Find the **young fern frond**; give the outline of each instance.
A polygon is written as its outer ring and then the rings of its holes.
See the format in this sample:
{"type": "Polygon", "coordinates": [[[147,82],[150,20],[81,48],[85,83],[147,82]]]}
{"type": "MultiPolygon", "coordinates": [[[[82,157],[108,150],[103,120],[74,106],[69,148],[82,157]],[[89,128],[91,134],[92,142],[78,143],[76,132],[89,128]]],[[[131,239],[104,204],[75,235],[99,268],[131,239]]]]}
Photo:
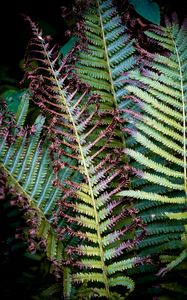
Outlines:
{"type": "MultiPolygon", "coordinates": [[[[182,232],[184,232],[179,248],[179,250],[186,239],[185,229],[180,227],[184,224],[185,213],[181,210],[186,209],[187,191],[186,150],[186,122],[187,68],[186,64],[187,52],[187,46],[186,48],[187,37],[185,25],[180,27],[174,22],[164,27],[156,27],[145,33],[152,39],[153,39],[168,52],[167,57],[159,54],[151,54],[142,50],[142,54],[146,54],[145,65],[144,69],[140,72],[134,71],[128,76],[138,84],[135,86],[129,85],[126,87],[130,94],[133,101],[139,108],[139,112],[131,110],[123,110],[129,117],[130,126],[126,130],[131,135],[136,144],[142,147],[128,148],[124,152],[131,158],[132,166],[132,173],[143,181],[144,185],[141,189],[128,190],[120,192],[119,196],[131,197],[143,201],[142,203],[137,203],[136,207],[140,210],[140,215],[148,224],[148,239],[151,234],[153,237],[152,241],[159,245],[159,251],[164,248],[168,250],[175,249],[175,244],[174,240],[179,238],[182,232]],[[150,232],[151,224],[157,224],[157,220],[162,220],[163,224],[163,229],[167,232],[171,232],[167,240],[159,234],[160,242],[158,239],[157,230],[150,232]],[[173,233],[173,226],[178,226],[178,234],[173,233]],[[154,201],[149,204],[143,200],[154,201]],[[145,220],[151,214],[152,217],[145,220]],[[171,217],[169,221],[167,217],[171,217]]],[[[153,243],[146,239],[142,243],[147,242],[147,246],[153,243]]],[[[153,246],[150,251],[154,254],[154,248],[153,246]]],[[[146,250],[142,253],[148,253],[149,249],[146,250]]],[[[155,253],[159,252],[156,246],[155,253]]]]}
{"type": "Polygon", "coordinates": [[[81,240],[77,246],[68,246],[67,253],[73,260],[75,267],[80,269],[71,276],[76,283],[88,283],[88,286],[93,287],[98,297],[112,298],[114,294],[113,287],[120,285],[126,287],[130,292],[135,287],[132,280],[124,275],[124,270],[130,268],[135,264],[141,263],[143,259],[136,257],[124,257],[122,253],[136,244],[140,240],[131,240],[126,237],[127,232],[141,225],[138,218],[132,223],[127,221],[129,217],[136,213],[134,209],[129,209],[128,205],[122,204],[121,199],[115,201],[114,196],[127,182],[127,177],[120,163],[122,149],[119,148],[108,154],[106,150],[110,145],[117,125],[116,109],[104,112],[99,110],[97,95],[91,95],[88,86],[80,82],[73,70],[67,68],[67,57],[62,61],[56,56],[46,40],[32,23],[34,37],[31,43],[32,55],[27,62],[38,61],[38,65],[29,76],[31,80],[30,86],[33,93],[33,98],[45,114],[52,117],[48,122],[48,130],[52,140],[50,151],[54,169],[57,175],[56,185],[63,191],[64,195],[59,203],[59,207],[56,213],[56,219],[67,220],[67,226],[61,231],[61,235],[76,236],[81,240]],[[62,183],[59,176],[59,171],[64,169],[65,165],[77,171],[81,177],[81,183],[72,178],[62,183]],[[109,120],[106,125],[105,118],[109,120]],[[75,259],[78,255],[79,259],[75,259]]]}

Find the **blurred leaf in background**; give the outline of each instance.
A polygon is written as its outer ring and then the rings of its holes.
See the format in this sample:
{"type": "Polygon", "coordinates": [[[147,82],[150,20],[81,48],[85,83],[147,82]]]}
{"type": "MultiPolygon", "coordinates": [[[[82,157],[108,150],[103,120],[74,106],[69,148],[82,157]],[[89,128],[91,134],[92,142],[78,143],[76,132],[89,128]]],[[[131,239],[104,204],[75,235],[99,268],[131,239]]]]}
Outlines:
{"type": "Polygon", "coordinates": [[[21,96],[26,92],[21,92],[15,89],[12,89],[8,90],[1,94],[2,98],[6,101],[7,105],[9,111],[10,109],[10,111],[15,113],[16,112],[20,102],[21,96]]]}
{"type": "Polygon", "coordinates": [[[159,25],[160,23],[160,9],[159,5],[155,1],[149,0],[129,0],[129,3],[133,5],[135,10],[139,14],[147,20],[155,24],[159,25]]]}

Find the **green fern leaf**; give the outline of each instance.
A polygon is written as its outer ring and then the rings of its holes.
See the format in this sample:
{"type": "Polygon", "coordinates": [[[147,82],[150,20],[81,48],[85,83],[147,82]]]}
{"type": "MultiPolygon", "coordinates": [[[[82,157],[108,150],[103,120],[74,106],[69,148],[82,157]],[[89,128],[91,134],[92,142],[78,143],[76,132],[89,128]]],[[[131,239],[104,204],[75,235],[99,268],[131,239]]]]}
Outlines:
{"type": "MultiPolygon", "coordinates": [[[[127,28],[123,25],[117,12],[117,9],[111,0],[94,0],[87,11],[84,15],[84,34],[87,40],[87,45],[85,50],[80,53],[76,68],[81,79],[90,85],[92,93],[101,96],[101,102],[100,109],[115,109],[119,110],[120,106],[124,103],[123,96],[127,94],[123,80],[123,74],[128,71],[134,68],[136,63],[135,53],[135,49],[133,45],[134,41],[127,32],[127,28]]],[[[116,134],[115,145],[121,141],[125,145],[124,139],[121,127],[119,123],[120,130],[116,134]]],[[[119,114],[117,110],[115,114],[119,114]]]]}
{"type": "MultiPolygon", "coordinates": [[[[152,54],[142,50],[146,57],[143,62],[145,66],[141,73],[137,71],[132,71],[128,76],[135,85],[129,84],[126,88],[130,94],[131,100],[134,104],[134,108],[124,110],[125,116],[129,121],[128,128],[125,129],[134,141],[125,151],[130,160],[132,174],[141,179],[133,180],[136,184],[133,189],[123,191],[118,194],[119,196],[130,197],[138,200],[136,207],[141,209],[139,215],[148,223],[148,233],[144,240],[137,246],[142,249],[141,254],[157,253],[163,249],[167,252],[170,248],[167,249],[167,245],[172,245],[176,248],[174,240],[179,239],[178,248],[181,253],[181,247],[185,246],[186,235],[184,227],[186,217],[186,213],[181,211],[185,208],[187,199],[187,164],[186,141],[186,96],[187,90],[186,86],[187,78],[186,66],[187,50],[186,46],[187,40],[185,25],[179,26],[174,22],[164,27],[155,27],[145,33],[148,37],[167,51],[168,55],[152,54]],[[164,229],[153,230],[150,237],[150,223],[156,227],[160,221],[164,229]],[[160,230],[168,234],[161,235],[160,230]],[[167,218],[172,219],[169,224],[167,218]],[[148,204],[149,201],[154,204],[148,204]],[[138,203],[141,199],[142,203],[138,203]],[[159,245],[154,247],[151,245],[159,245]],[[175,232],[178,231],[179,235],[175,232]]],[[[175,267],[180,258],[179,254],[179,259],[172,263],[175,267]]]]}
{"type": "MultiPolygon", "coordinates": [[[[55,261],[61,266],[62,261],[64,254],[64,247],[62,243],[59,239],[53,224],[53,214],[57,207],[57,203],[62,196],[62,192],[53,186],[52,182],[55,178],[55,175],[53,171],[46,142],[42,144],[40,137],[44,122],[44,118],[40,115],[30,129],[23,127],[28,110],[29,104],[29,98],[27,94],[23,94],[22,98],[16,114],[15,123],[16,125],[13,129],[11,134],[14,142],[9,143],[8,136],[4,131],[6,128],[1,127],[2,133],[0,137],[1,143],[0,167],[7,176],[7,182],[8,186],[13,188],[20,197],[24,197],[28,204],[20,203],[18,202],[19,206],[28,206],[28,211],[33,209],[36,215],[35,219],[33,219],[36,228],[34,229],[33,233],[45,246],[47,255],[50,260],[55,261]]],[[[70,174],[70,170],[65,170],[60,179],[65,180],[70,174]]]]}
{"type": "MultiPolygon", "coordinates": [[[[114,150],[114,154],[105,151],[110,147],[118,125],[118,120],[112,110],[103,113],[99,108],[97,95],[91,95],[88,86],[80,82],[72,69],[65,68],[61,67],[59,57],[54,55],[52,48],[38,30],[35,24],[31,23],[33,28],[34,36],[31,46],[33,56],[28,57],[28,64],[33,61],[41,62],[39,67],[34,70],[34,76],[30,77],[34,101],[48,118],[48,130],[51,141],[50,152],[52,158],[54,171],[56,175],[55,185],[63,194],[56,210],[56,220],[63,222],[62,233],[70,240],[76,236],[79,242],[66,248],[67,257],[75,263],[76,269],[72,264],[72,279],[79,283],[88,284],[95,289],[101,290],[99,297],[104,294],[108,299],[112,298],[113,291],[110,282],[118,274],[120,278],[124,277],[124,283],[127,279],[124,275],[128,263],[122,256],[123,252],[131,246],[131,241],[123,245],[124,234],[128,231],[123,220],[128,211],[121,211],[121,200],[115,201],[114,196],[126,183],[125,179],[120,180],[123,171],[120,160],[122,149],[114,150]],[[61,181],[61,175],[66,170],[66,166],[71,170],[76,170],[79,175],[80,183],[72,177],[61,181]],[[113,250],[112,256],[116,262],[116,269],[112,272],[108,256],[109,248],[113,250]],[[41,85],[35,85],[36,81],[41,80],[42,75],[41,70],[45,70],[45,76],[41,85]],[[115,226],[118,226],[118,240],[116,237],[115,226]],[[111,238],[102,242],[110,234],[111,238]],[[97,286],[96,282],[100,282],[100,288],[97,286]],[[107,266],[110,265],[110,275],[107,266]],[[122,242],[123,247],[119,248],[122,242]],[[119,270],[117,262],[119,262],[119,270]]],[[[50,213],[55,198],[45,205],[45,212],[50,213]]],[[[123,292],[132,287],[130,278],[128,284],[123,284],[124,288],[123,292]]],[[[52,236],[49,243],[55,252],[55,245],[52,236]]],[[[107,12],[111,4],[107,2],[107,8],[107,12]]],[[[100,44],[96,38],[95,43],[100,44]]],[[[90,36],[95,35],[91,31],[90,36]]]]}

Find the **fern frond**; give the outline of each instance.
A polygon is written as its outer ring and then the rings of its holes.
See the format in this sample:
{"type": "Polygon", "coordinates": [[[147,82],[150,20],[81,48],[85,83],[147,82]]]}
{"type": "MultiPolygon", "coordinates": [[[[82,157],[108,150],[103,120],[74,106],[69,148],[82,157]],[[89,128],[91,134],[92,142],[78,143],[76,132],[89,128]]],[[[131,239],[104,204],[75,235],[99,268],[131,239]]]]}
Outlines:
{"type": "MultiPolygon", "coordinates": [[[[62,193],[61,191],[52,186],[52,182],[56,176],[52,171],[52,166],[50,162],[48,150],[45,143],[42,146],[40,138],[44,122],[44,118],[40,115],[30,129],[23,127],[29,104],[29,97],[25,94],[22,98],[16,114],[16,126],[11,134],[15,141],[10,144],[5,133],[1,135],[1,144],[2,146],[0,158],[0,167],[7,176],[7,184],[11,187],[15,188],[16,192],[25,197],[28,202],[28,207],[33,208],[37,215],[37,221],[36,236],[45,241],[47,254],[50,259],[61,262],[62,258],[62,244],[58,239],[55,230],[52,225],[52,220],[53,212],[62,193]]],[[[64,178],[68,177],[69,171],[63,174],[64,178]]]]}
{"type": "MultiPolygon", "coordinates": [[[[41,133],[44,128],[44,116],[39,116],[31,127],[23,127],[28,110],[29,104],[29,98],[28,94],[24,94],[21,100],[17,111],[15,120],[11,117],[13,123],[12,128],[6,124],[6,118],[8,113],[5,109],[5,123],[1,123],[0,141],[1,139],[0,168],[6,174],[7,180],[7,185],[12,188],[16,197],[14,204],[19,206],[24,212],[26,220],[30,228],[31,236],[28,237],[29,250],[34,252],[36,248],[40,247],[44,248],[47,256],[53,262],[53,271],[59,277],[63,267],[65,242],[63,243],[59,236],[59,230],[62,226],[60,221],[54,226],[55,212],[58,207],[58,202],[63,195],[62,191],[53,184],[56,178],[51,161],[49,153],[49,140],[42,141],[41,137],[41,133]]],[[[65,181],[71,174],[71,169],[65,168],[60,174],[61,182],[65,181]]],[[[66,291],[71,284],[66,277],[66,268],[64,268],[63,277],[65,281],[64,288],[64,295],[67,296],[66,291]]]]}
{"type": "MultiPolygon", "coordinates": [[[[92,93],[100,96],[101,100],[100,110],[108,110],[117,109],[116,114],[119,115],[118,111],[122,104],[124,105],[123,96],[127,94],[127,90],[125,88],[124,73],[133,69],[136,64],[135,48],[133,45],[134,41],[128,32],[127,27],[122,24],[120,17],[114,4],[108,0],[94,0],[90,7],[83,16],[83,33],[86,39],[85,48],[79,55],[79,59],[76,65],[76,69],[81,79],[85,82],[90,85],[92,93]]],[[[115,135],[116,147],[120,140],[125,145],[121,124],[119,122],[119,130],[115,135]]]]}
{"type": "Polygon", "coordinates": [[[133,71],[128,76],[136,85],[129,84],[126,88],[130,94],[130,98],[134,105],[134,109],[124,109],[125,117],[129,119],[129,124],[125,131],[129,133],[134,143],[130,141],[132,146],[124,150],[130,160],[132,174],[138,177],[135,188],[123,191],[118,194],[119,196],[130,197],[139,200],[135,207],[140,208],[139,216],[142,216],[143,220],[149,223],[147,234],[144,239],[138,246],[142,251],[142,255],[146,255],[150,253],[158,253],[158,251],[171,251],[166,245],[175,245],[175,240],[179,239],[178,248],[181,252],[181,247],[184,247],[186,236],[184,228],[186,213],[181,211],[186,207],[187,196],[186,141],[186,86],[187,76],[185,59],[187,56],[187,50],[186,46],[187,38],[186,30],[183,26],[177,29],[176,23],[173,23],[164,27],[155,27],[146,33],[150,40],[161,45],[167,52],[167,56],[155,53],[150,55],[147,51],[147,56],[143,61],[145,67],[141,72],[133,71]],[[156,230],[156,226],[161,220],[163,234],[156,230]],[[150,236],[151,223],[155,228],[150,236]],[[172,221],[168,223],[167,217],[172,221]],[[179,36],[183,37],[182,42],[179,36]],[[152,245],[158,245],[153,248],[152,245]],[[152,204],[148,204],[149,200],[152,204]]]}
{"type": "MultiPolygon", "coordinates": [[[[79,81],[72,68],[68,69],[68,62],[60,61],[59,57],[55,56],[48,43],[33,23],[34,37],[31,43],[32,55],[28,59],[28,63],[36,60],[39,64],[30,76],[31,81],[30,85],[32,90],[34,101],[49,118],[47,127],[51,141],[50,152],[54,170],[57,177],[55,183],[64,195],[58,203],[58,208],[55,212],[57,220],[64,220],[64,229],[60,232],[71,239],[74,235],[81,241],[74,246],[69,246],[66,250],[69,258],[75,260],[75,267],[85,271],[74,270],[71,278],[77,282],[88,283],[93,287],[98,287],[93,282],[100,282],[101,293],[98,297],[104,295],[108,298],[112,298],[112,287],[116,284],[111,280],[119,274],[119,278],[124,278],[123,286],[132,289],[132,281],[125,276],[123,271],[128,267],[128,262],[123,257],[123,252],[131,246],[131,242],[126,240],[124,233],[131,228],[125,225],[124,217],[132,214],[128,208],[123,208],[120,200],[114,200],[114,195],[126,184],[127,180],[120,163],[122,148],[114,149],[112,153],[107,153],[106,149],[110,146],[118,124],[118,117],[116,117],[116,109],[103,112],[99,109],[98,96],[90,94],[89,86],[79,81]],[[61,182],[60,174],[66,166],[71,169],[76,170],[80,176],[82,182],[78,182],[72,178],[61,182]],[[116,261],[116,267],[113,272],[110,263],[110,256],[116,261]],[[115,225],[118,229],[118,240],[116,236],[115,225]],[[46,71],[44,77],[41,73],[41,69],[46,71]],[[67,63],[66,67],[62,67],[67,63]],[[109,254],[111,248],[111,256],[109,254]]],[[[136,228],[140,224],[136,222],[132,225],[136,228]]],[[[139,241],[132,241],[133,245],[139,241]]]]}

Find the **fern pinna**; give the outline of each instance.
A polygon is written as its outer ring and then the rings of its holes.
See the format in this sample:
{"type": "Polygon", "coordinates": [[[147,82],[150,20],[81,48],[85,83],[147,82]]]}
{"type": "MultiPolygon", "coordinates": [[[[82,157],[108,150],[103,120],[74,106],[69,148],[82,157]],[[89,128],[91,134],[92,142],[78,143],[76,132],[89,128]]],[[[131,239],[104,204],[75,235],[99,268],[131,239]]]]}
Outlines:
{"type": "Polygon", "coordinates": [[[159,258],[164,258],[164,262],[171,262],[171,251],[178,249],[177,254],[179,250],[185,248],[179,257],[159,272],[160,275],[169,270],[186,257],[186,236],[184,226],[184,218],[186,218],[186,213],[181,211],[186,210],[186,192],[187,186],[186,179],[186,98],[187,88],[186,83],[187,75],[186,64],[187,50],[186,45],[187,39],[185,22],[180,28],[177,21],[173,20],[172,24],[167,21],[166,27],[154,27],[149,31],[145,33],[151,40],[163,47],[166,55],[154,54],[149,53],[142,49],[141,53],[143,57],[143,67],[140,72],[131,72],[129,75],[136,85],[128,85],[127,89],[131,95],[131,99],[138,108],[136,111],[130,110],[124,110],[125,116],[127,116],[130,124],[126,130],[130,135],[130,144],[134,146],[126,149],[125,152],[131,159],[131,172],[138,178],[134,181],[135,189],[120,192],[119,196],[131,197],[139,200],[136,206],[140,211],[140,215],[147,224],[147,237],[139,244],[138,248],[141,255],[146,255],[149,253],[157,254],[158,253],[167,254],[167,260],[165,255],[159,258]],[[180,237],[183,232],[182,239],[180,237]]]}
{"type": "Polygon", "coordinates": [[[48,131],[51,142],[50,149],[54,170],[57,175],[55,183],[62,191],[64,195],[58,203],[58,208],[55,212],[56,223],[66,219],[67,225],[57,233],[62,240],[67,236],[77,236],[81,242],[76,246],[70,246],[66,248],[66,252],[69,257],[69,262],[76,271],[72,271],[72,281],[79,283],[88,283],[88,287],[94,287],[95,296],[113,299],[114,295],[121,297],[114,291],[117,285],[123,286],[132,291],[135,283],[128,277],[124,275],[124,271],[134,265],[142,262],[141,258],[123,254],[125,250],[129,249],[139,241],[139,236],[134,241],[127,232],[142,224],[137,217],[132,224],[130,216],[137,212],[132,208],[128,208],[129,204],[122,203],[121,199],[114,199],[115,194],[121,190],[127,183],[127,176],[120,163],[122,151],[119,147],[108,153],[108,149],[119,120],[114,109],[103,112],[99,110],[99,99],[97,95],[90,94],[89,86],[79,81],[73,69],[68,67],[69,55],[62,60],[42,35],[35,25],[30,21],[33,30],[34,36],[30,44],[30,55],[28,59],[28,65],[32,65],[34,61],[39,65],[34,70],[29,72],[30,86],[34,101],[48,117],[48,131]],[[81,179],[80,183],[72,178],[61,182],[59,172],[65,166],[79,173],[81,179]],[[107,125],[105,119],[109,120],[107,125]]]}

